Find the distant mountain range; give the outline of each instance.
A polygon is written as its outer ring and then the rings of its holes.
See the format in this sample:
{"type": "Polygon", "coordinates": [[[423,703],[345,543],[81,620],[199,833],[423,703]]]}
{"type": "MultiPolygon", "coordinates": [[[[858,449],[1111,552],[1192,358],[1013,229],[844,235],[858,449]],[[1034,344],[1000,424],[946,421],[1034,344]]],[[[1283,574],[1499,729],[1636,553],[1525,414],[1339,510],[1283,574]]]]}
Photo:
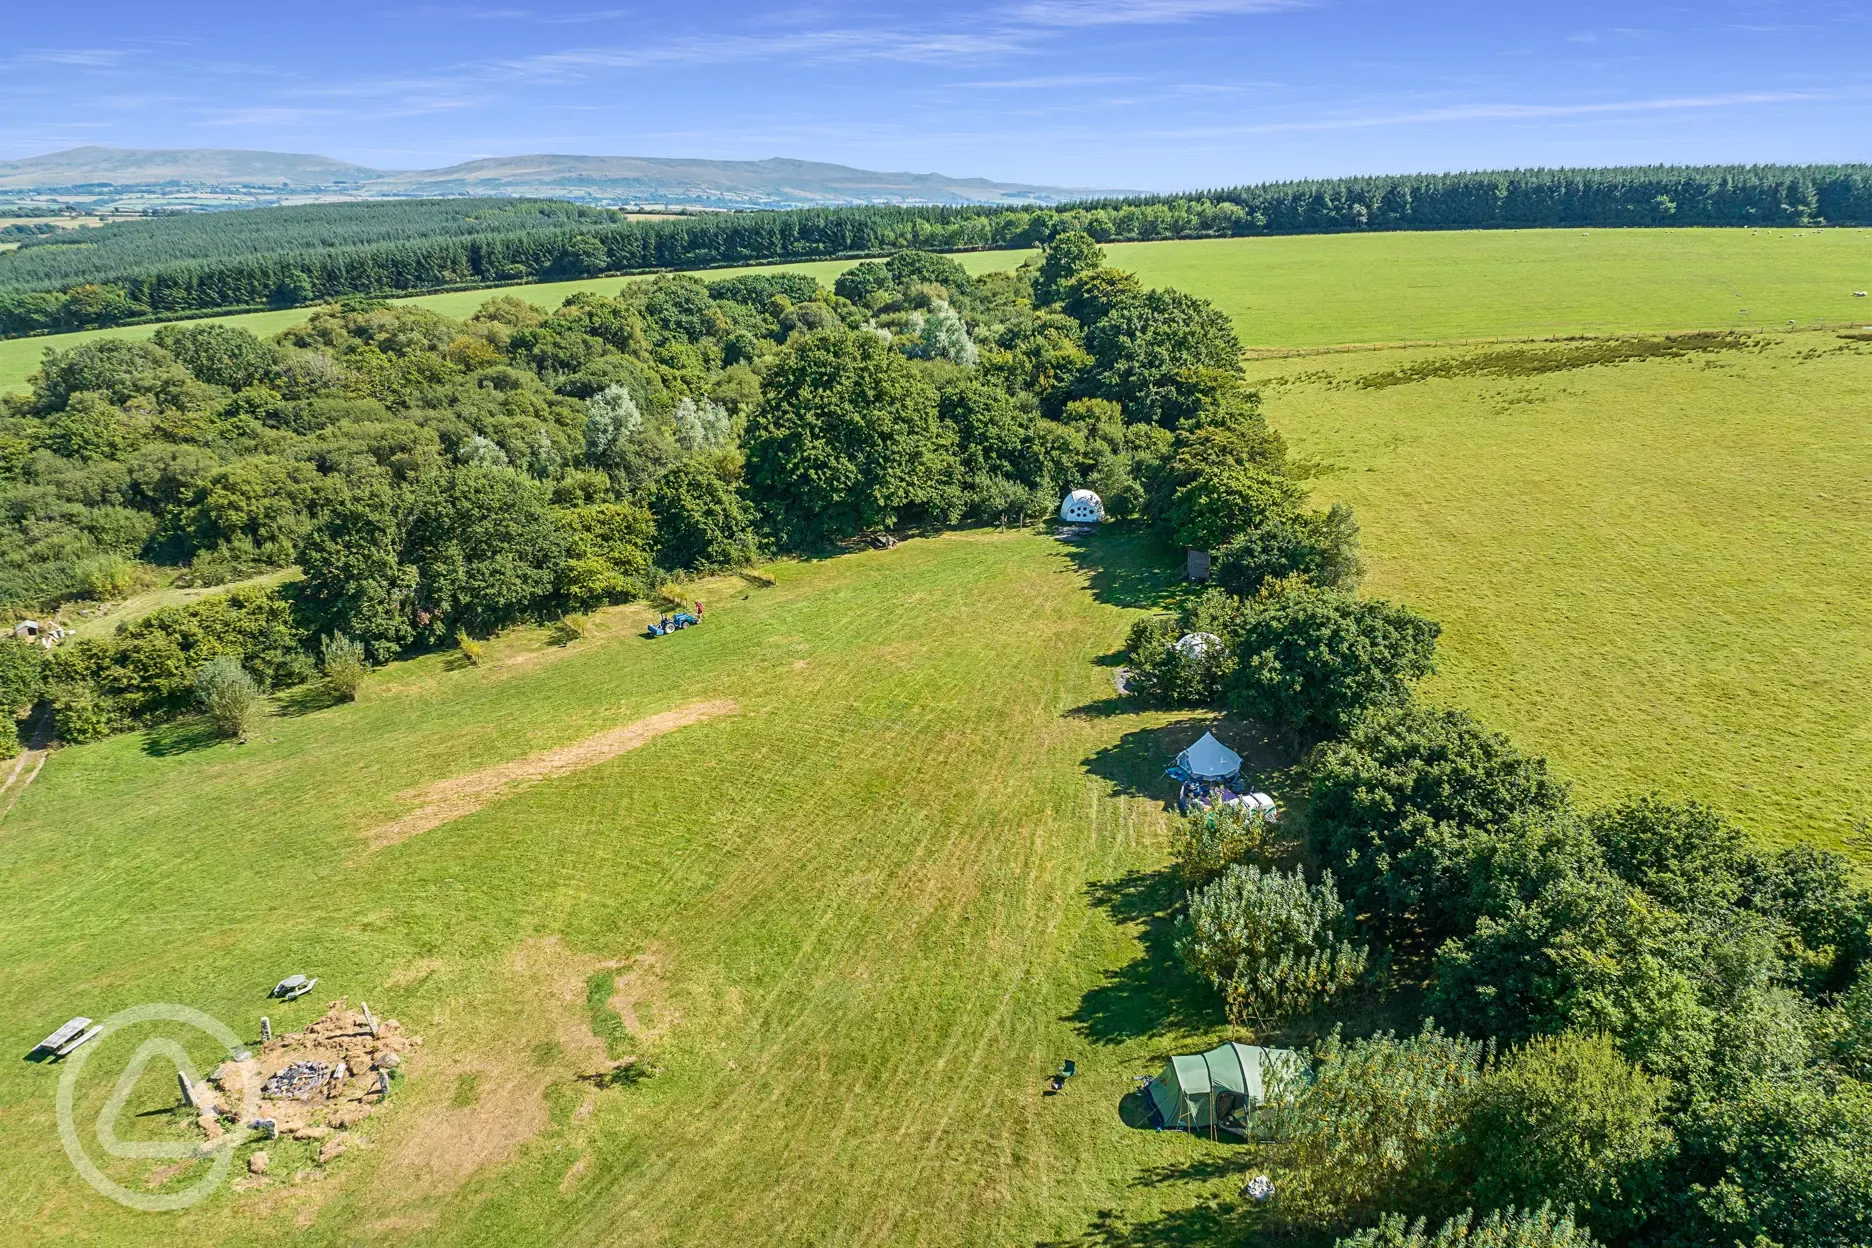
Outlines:
{"type": "Polygon", "coordinates": [[[543,196],[604,205],[716,208],[770,208],[863,204],[1049,204],[1116,192],[1004,183],[932,173],[878,172],[825,163],[779,158],[745,161],[542,154],[482,159],[433,170],[385,171],[315,155],[222,149],[130,149],[90,146],[0,163],[0,200],[40,197],[99,206],[232,207],[325,198],[386,198],[479,195],[543,196]]]}

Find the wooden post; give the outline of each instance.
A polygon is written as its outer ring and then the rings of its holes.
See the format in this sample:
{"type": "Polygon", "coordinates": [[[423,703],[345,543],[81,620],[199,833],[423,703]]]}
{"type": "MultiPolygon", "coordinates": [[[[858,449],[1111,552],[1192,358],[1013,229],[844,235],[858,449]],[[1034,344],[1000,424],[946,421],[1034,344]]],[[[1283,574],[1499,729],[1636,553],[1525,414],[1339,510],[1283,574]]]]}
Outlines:
{"type": "Polygon", "coordinates": [[[360,1007],[366,1027],[374,1039],[379,1037],[379,1031],[378,1026],[366,1002],[360,1002],[360,1007]]]}

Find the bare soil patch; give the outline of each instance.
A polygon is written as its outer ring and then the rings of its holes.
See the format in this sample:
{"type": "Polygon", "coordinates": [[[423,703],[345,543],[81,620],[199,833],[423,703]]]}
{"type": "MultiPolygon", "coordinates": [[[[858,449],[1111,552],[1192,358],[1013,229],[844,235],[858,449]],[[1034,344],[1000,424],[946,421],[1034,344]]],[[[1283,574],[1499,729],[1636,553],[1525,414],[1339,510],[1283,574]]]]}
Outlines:
{"type": "Polygon", "coordinates": [[[547,1090],[555,1082],[592,1081],[631,1063],[609,1060],[604,1042],[592,1031],[586,1012],[587,981],[593,974],[621,969],[625,963],[578,955],[554,936],[525,941],[502,969],[497,999],[505,1004],[498,1017],[482,1014],[488,1032],[467,1041],[474,1048],[440,1056],[443,1066],[429,1082],[436,1091],[424,1113],[405,1127],[391,1151],[391,1168],[398,1176],[399,1199],[413,1202],[457,1187],[482,1168],[507,1161],[550,1124],[547,1090]],[[459,1095],[464,1083],[472,1089],[472,1096],[459,1095]]]}
{"type": "Polygon", "coordinates": [[[371,830],[366,837],[373,848],[389,845],[474,812],[495,801],[509,797],[548,779],[577,772],[621,755],[667,733],[704,720],[734,713],[739,709],[736,703],[726,699],[690,704],[601,732],[583,741],[447,779],[399,794],[399,800],[416,803],[417,809],[392,822],[371,830]]]}

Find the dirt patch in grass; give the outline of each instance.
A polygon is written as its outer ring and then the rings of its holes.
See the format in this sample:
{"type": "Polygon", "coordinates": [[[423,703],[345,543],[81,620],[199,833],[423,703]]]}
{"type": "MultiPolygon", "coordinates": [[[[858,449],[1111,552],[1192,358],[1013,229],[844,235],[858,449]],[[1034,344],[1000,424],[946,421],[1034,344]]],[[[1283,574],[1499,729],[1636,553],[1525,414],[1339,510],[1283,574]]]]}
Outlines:
{"type": "Polygon", "coordinates": [[[402,1190],[398,1196],[410,1202],[457,1188],[479,1170],[508,1161],[551,1124],[548,1090],[553,1084],[600,1078],[620,1064],[608,1058],[605,1041],[593,1031],[587,1013],[588,981],[598,975],[610,976],[626,964],[576,954],[555,936],[525,941],[506,963],[494,989],[499,1017],[458,1051],[443,1056],[443,1067],[427,1080],[435,1091],[419,1116],[392,1147],[391,1164],[402,1190]]]}
{"type": "Polygon", "coordinates": [[[654,951],[647,951],[631,960],[628,966],[613,977],[612,990],[605,1005],[622,1023],[629,1037],[641,1044],[649,1044],[661,1038],[679,1021],[679,1015],[671,1003],[658,956],[654,951]]]}
{"type": "Polygon", "coordinates": [[[1764,347],[1763,343],[1751,335],[1727,332],[1708,332],[1659,337],[1628,337],[1575,341],[1551,347],[1509,347],[1483,351],[1446,354],[1393,369],[1361,376],[1356,383],[1362,389],[1379,389],[1431,379],[1470,376],[1525,377],[1601,365],[1619,364],[1644,359],[1673,359],[1695,354],[1764,347]]]}
{"type": "Polygon", "coordinates": [[[545,780],[577,772],[621,755],[667,733],[704,720],[737,712],[739,705],[728,699],[691,704],[602,732],[583,741],[447,779],[399,794],[399,800],[416,804],[417,809],[399,819],[371,830],[366,837],[373,848],[389,845],[474,812],[495,801],[514,795],[545,780]]]}

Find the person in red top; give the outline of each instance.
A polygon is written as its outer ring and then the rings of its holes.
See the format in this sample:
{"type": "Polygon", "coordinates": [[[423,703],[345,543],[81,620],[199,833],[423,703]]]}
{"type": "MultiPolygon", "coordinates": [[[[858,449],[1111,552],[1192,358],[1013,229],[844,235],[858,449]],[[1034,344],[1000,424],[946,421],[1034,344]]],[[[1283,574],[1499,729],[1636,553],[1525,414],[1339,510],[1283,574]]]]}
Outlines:
{"type": "Polygon", "coordinates": [[[695,615],[699,623],[703,616],[703,604],[701,600],[695,601],[695,615]]]}

